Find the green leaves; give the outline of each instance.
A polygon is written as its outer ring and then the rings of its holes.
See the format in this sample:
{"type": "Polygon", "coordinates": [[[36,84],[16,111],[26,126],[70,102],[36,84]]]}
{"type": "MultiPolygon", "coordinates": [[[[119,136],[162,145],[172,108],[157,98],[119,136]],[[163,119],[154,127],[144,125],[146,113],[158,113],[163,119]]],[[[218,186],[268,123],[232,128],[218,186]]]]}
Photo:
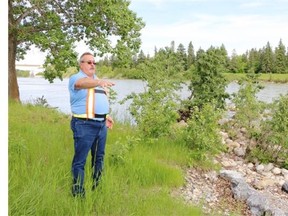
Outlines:
{"type": "Polygon", "coordinates": [[[247,131],[247,138],[256,140],[256,145],[247,146],[251,149],[248,152],[247,158],[251,159],[256,158],[261,162],[264,163],[272,162],[286,168],[288,167],[287,159],[288,145],[287,132],[288,134],[288,95],[281,95],[279,99],[275,100],[271,104],[267,104],[258,100],[256,94],[263,88],[257,81],[258,76],[254,74],[249,74],[246,79],[241,81],[239,91],[233,94],[233,98],[232,100],[236,108],[236,112],[230,124],[230,128],[232,128],[236,131],[244,127],[247,131]]]}
{"type": "Polygon", "coordinates": [[[218,108],[225,109],[225,100],[230,97],[225,91],[227,83],[221,72],[224,70],[226,59],[226,55],[223,55],[223,50],[212,47],[206,51],[199,50],[197,57],[196,68],[191,81],[189,88],[191,91],[191,96],[183,103],[184,107],[185,113],[189,113],[195,106],[201,109],[205,103],[214,103],[217,110],[218,108]]]}
{"type": "MultiPolygon", "coordinates": [[[[11,55],[16,55],[17,59],[21,59],[33,44],[43,52],[47,52],[47,58],[44,65],[46,69],[44,73],[45,78],[52,82],[58,76],[61,80],[63,74],[67,68],[76,65],[77,53],[74,51],[75,47],[75,42],[83,40],[86,45],[88,45],[91,50],[100,55],[104,53],[113,53],[117,54],[120,60],[129,58],[138,51],[141,43],[140,38],[140,31],[145,25],[141,18],[138,18],[134,12],[129,9],[130,2],[125,0],[118,1],[104,0],[89,0],[49,1],[38,0],[30,1],[25,0],[23,1],[11,0],[9,4],[9,43],[15,43],[8,46],[10,47],[16,47],[16,51],[8,49],[11,55]]],[[[11,62],[15,59],[11,57],[11,62]]],[[[11,74],[16,71],[10,71],[11,74]]]]}
{"type": "Polygon", "coordinates": [[[177,111],[178,107],[179,97],[176,92],[180,87],[181,80],[179,78],[179,68],[181,68],[180,64],[176,62],[176,54],[168,50],[158,52],[154,59],[146,62],[139,65],[139,70],[141,70],[141,77],[147,84],[145,92],[137,94],[133,93],[126,98],[126,100],[133,99],[129,109],[130,113],[134,117],[137,124],[144,137],[149,138],[156,138],[168,134],[171,129],[171,125],[175,123],[179,117],[177,111]]]}
{"type": "Polygon", "coordinates": [[[187,121],[188,125],[187,129],[184,134],[185,141],[187,145],[192,151],[198,153],[194,155],[194,159],[201,160],[206,160],[219,153],[224,150],[224,146],[221,142],[221,138],[219,134],[218,120],[219,120],[221,116],[221,112],[215,108],[213,104],[208,104],[204,104],[201,110],[195,106],[193,114],[189,120],[187,121]]]}
{"type": "Polygon", "coordinates": [[[270,116],[267,120],[262,122],[261,127],[261,132],[258,147],[263,155],[267,155],[270,161],[277,163],[283,167],[288,168],[287,154],[288,150],[288,140],[287,136],[288,132],[288,94],[284,95],[281,95],[279,99],[273,102],[270,111],[270,116]]]}
{"type": "Polygon", "coordinates": [[[257,94],[263,87],[258,83],[257,79],[258,76],[254,74],[249,74],[246,78],[239,82],[240,86],[238,92],[233,94],[232,102],[234,103],[237,111],[234,117],[234,121],[238,128],[242,127],[246,128],[250,136],[259,129],[259,125],[261,117],[265,107],[265,104],[257,99],[257,94]]]}

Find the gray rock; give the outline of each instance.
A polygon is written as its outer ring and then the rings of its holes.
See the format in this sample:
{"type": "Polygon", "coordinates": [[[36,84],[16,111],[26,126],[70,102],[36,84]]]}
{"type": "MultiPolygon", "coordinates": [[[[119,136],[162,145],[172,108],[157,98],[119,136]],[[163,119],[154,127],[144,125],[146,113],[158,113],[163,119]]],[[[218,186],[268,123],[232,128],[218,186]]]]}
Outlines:
{"type": "Polygon", "coordinates": [[[255,192],[255,189],[254,189],[248,185],[242,175],[238,172],[231,170],[221,170],[220,172],[220,176],[230,181],[232,186],[232,191],[234,195],[234,198],[238,200],[247,200],[249,196],[255,192]]]}
{"type": "Polygon", "coordinates": [[[288,181],[287,181],[282,185],[282,189],[281,187],[282,191],[286,191],[284,192],[288,193],[288,181]]]}
{"type": "MultiPolygon", "coordinates": [[[[267,216],[271,215],[272,216],[287,216],[288,213],[278,208],[276,208],[270,204],[269,199],[269,198],[260,193],[256,190],[247,184],[243,176],[238,172],[231,170],[221,170],[220,173],[220,177],[221,177],[230,181],[231,183],[232,191],[235,199],[245,201],[249,207],[253,216],[263,216],[263,215],[267,216]]],[[[288,182],[285,182],[285,183],[282,188],[288,189],[288,182]]]]}
{"type": "Polygon", "coordinates": [[[246,151],[245,148],[241,147],[237,147],[239,148],[235,148],[234,151],[235,155],[239,156],[240,157],[246,156],[245,155],[246,151]]]}

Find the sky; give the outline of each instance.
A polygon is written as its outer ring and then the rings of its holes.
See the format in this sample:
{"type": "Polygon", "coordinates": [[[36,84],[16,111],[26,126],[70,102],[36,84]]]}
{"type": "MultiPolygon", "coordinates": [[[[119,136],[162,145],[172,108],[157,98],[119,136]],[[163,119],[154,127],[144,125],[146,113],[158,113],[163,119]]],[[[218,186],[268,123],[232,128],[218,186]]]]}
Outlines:
{"type": "MultiPolygon", "coordinates": [[[[210,46],[219,47],[223,44],[230,55],[235,51],[238,54],[242,54],[253,48],[259,49],[265,47],[268,41],[273,48],[277,47],[281,38],[285,46],[288,47],[288,0],[188,0],[131,0],[130,9],[134,11],[138,17],[142,18],[146,25],[141,31],[141,37],[142,43],[141,48],[145,54],[154,55],[155,46],[157,49],[169,46],[174,40],[176,48],[181,42],[187,50],[189,42],[192,42],[195,52],[200,48],[207,50],[210,46]]],[[[44,54],[40,54],[36,50],[32,50],[23,62],[29,62],[36,57],[44,59],[44,54]]],[[[85,51],[87,51],[87,47],[82,45],[77,47],[76,51],[80,54],[85,51]]]]}
{"type": "Polygon", "coordinates": [[[137,13],[138,16],[143,18],[147,26],[142,31],[142,48],[145,53],[154,54],[154,47],[163,48],[170,45],[171,41],[175,41],[176,48],[181,42],[187,50],[189,42],[192,42],[195,51],[201,48],[205,50],[211,46],[220,47],[223,43],[229,54],[234,51],[238,54],[244,53],[252,48],[263,48],[269,42],[272,47],[277,47],[281,38],[284,45],[288,46],[288,0],[187,0],[132,0],[130,8],[137,13]]]}

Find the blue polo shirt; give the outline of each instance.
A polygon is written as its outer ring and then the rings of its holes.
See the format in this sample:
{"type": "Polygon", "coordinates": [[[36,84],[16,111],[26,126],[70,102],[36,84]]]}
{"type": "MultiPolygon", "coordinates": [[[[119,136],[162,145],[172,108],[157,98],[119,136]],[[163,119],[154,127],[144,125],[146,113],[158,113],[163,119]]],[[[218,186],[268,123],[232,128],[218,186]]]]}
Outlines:
{"type": "MultiPolygon", "coordinates": [[[[85,73],[80,70],[77,74],[72,75],[69,79],[68,89],[69,89],[70,96],[70,100],[71,112],[74,114],[85,114],[86,112],[86,103],[88,91],[88,89],[75,89],[75,83],[81,78],[88,77],[85,73]]],[[[104,88],[96,86],[95,91],[95,99],[94,110],[95,114],[108,114],[109,112],[109,103],[107,95],[103,93],[104,88]]],[[[95,76],[94,74],[94,79],[97,78],[96,74],[95,76]]]]}

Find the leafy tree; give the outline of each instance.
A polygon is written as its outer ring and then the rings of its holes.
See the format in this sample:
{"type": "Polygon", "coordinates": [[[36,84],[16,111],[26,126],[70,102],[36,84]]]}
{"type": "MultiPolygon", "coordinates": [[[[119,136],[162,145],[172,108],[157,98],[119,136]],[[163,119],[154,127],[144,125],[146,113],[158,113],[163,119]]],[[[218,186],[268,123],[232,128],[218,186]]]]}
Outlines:
{"type": "Polygon", "coordinates": [[[140,54],[139,52],[138,57],[137,63],[139,63],[137,64],[144,63],[146,59],[146,57],[144,53],[143,50],[140,50],[140,54]]]}
{"type": "Polygon", "coordinates": [[[197,160],[205,161],[210,160],[217,154],[218,154],[226,148],[222,145],[221,141],[221,137],[219,132],[220,130],[218,124],[219,119],[221,118],[222,112],[213,106],[215,105],[208,103],[204,104],[201,110],[197,107],[195,107],[194,112],[190,119],[187,122],[187,127],[184,133],[184,139],[186,144],[192,151],[192,159],[197,160]]]}
{"type": "MultiPolygon", "coordinates": [[[[217,53],[218,51],[220,55],[223,56],[223,61],[224,67],[223,69],[227,67],[229,58],[228,57],[228,53],[226,49],[224,44],[222,44],[219,49],[215,49],[217,50],[217,53]]],[[[224,70],[221,72],[226,72],[226,70],[224,70]]]]}
{"type": "Polygon", "coordinates": [[[211,47],[205,52],[200,49],[197,55],[196,70],[189,86],[189,90],[191,91],[191,95],[188,99],[183,101],[184,110],[180,110],[181,118],[185,120],[190,117],[191,113],[195,107],[201,110],[204,104],[210,103],[214,104],[215,109],[225,109],[225,99],[229,98],[229,94],[225,92],[225,90],[227,83],[225,79],[222,74],[223,69],[225,62],[225,57],[219,51],[219,49],[211,47]]]}
{"type": "Polygon", "coordinates": [[[202,55],[203,54],[205,53],[205,50],[200,47],[197,51],[196,54],[196,61],[197,63],[199,59],[202,55]]]}
{"type": "Polygon", "coordinates": [[[247,129],[249,138],[253,135],[257,133],[259,123],[259,119],[261,119],[261,116],[265,108],[265,103],[258,100],[257,97],[257,93],[264,87],[260,85],[258,80],[259,74],[247,74],[246,77],[239,81],[240,86],[238,92],[232,94],[232,102],[235,104],[236,112],[233,118],[233,127],[239,129],[243,127],[247,129]]]}
{"type": "Polygon", "coordinates": [[[262,73],[273,73],[274,71],[274,56],[273,51],[271,47],[269,42],[267,42],[266,46],[263,50],[261,61],[261,69],[262,73]]]}
{"type": "Polygon", "coordinates": [[[260,51],[258,51],[255,49],[251,49],[248,53],[247,71],[249,73],[259,73],[260,71],[260,51]]]}
{"type": "Polygon", "coordinates": [[[196,58],[194,51],[194,47],[191,41],[188,46],[187,55],[187,66],[188,70],[193,64],[194,66],[196,58]]]}
{"type": "Polygon", "coordinates": [[[133,68],[136,67],[138,59],[137,53],[136,55],[135,53],[132,57],[132,63],[133,61],[132,66],[133,68]]]}
{"type": "Polygon", "coordinates": [[[232,53],[231,58],[228,65],[228,69],[231,74],[231,72],[233,73],[237,73],[239,70],[239,62],[237,54],[235,50],[233,50],[232,53]]]}
{"type": "Polygon", "coordinates": [[[184,69],[187,70],[187,56],[185,48],[183,44],[181,43],[180,43],[177,48],[177,52],[176,52],[178,56],[180,62],[184,65],[184,69]]]}
{"type": "Polygon", "coordinates": [[[134,118],[140,131],[141,131],[143,136],[147,138],[156,138],[168,134],[171,127],[177,120],[179,118],[177,111],[179,107],[179,103],[177,103],[180,99],[177,93],[181,86],[181,77],[178,73],[183,71],[183,65],[178,61],[177,54],[173,52],[169,47],[165,49],[160,49],[154,58],[139,65],[138,67],[141,72],[142,80],[146,82],[147,85],[144,92],[139,94],[133,93],[127,96],[122,102],[131,99],[133,100],[129,108],[130,113],[134,118]]]}
{"type": "Polygon", "coordinates": [[[170,46],[171,51],[174,52],[175,52],[175,41],[171,41],[170,46]]]}
{"type": "Polygon", "coordinates": [[[103,60],[99,62],[101,64],[106,66],[110,66],[109,57],[106,55],[103,60]]]}
{"type": "Polygon", "coordinates": [[[229,72],[236,73],[244,73],[246,68],[247,62],[246,64],[247,60],[245,54],[241,55],[242,56],[237,55],[235,50],[234,49],[231,57],[231,60],[229,61],[228,68],[229,72]]]}
{"type": "Polygon", "coordinates": [[[282,40],[281,39],[277,48],[276,46],[275,53],[275,72],[280,74],[281,73],[285,73],[286,69],[286,59],[285,52],[286,54],[286,49],[282,42],[282,40]]]}
{"type": "Polygon", "coordinates": [[[249,155],[249,158],[258,158],[262,162],[266,163],[271,162],[278,164],[278,165],[287,169],[288,167],[288,160],[287,156],[288,150],[288,141],[287,137],[288,129],[288,94],[284,95],[281,95],[279,99],[274,100],[269,111],[268,116],[265,120],[261,121],[259,137],[257,141],[257,145],[253,148],[249,155]]]}
{"type": "Polygon", "coordinates": [[[9,12],[8,11],[9,32],[9,37],[8,41],[9,45],[8,57],[9,65],[9,81],[8,85],[9,91],[9,98],[19,101],[19,91],[16,74],[15,65],[15,61],[23,58],[33,44],[42,51],[47,53],[46,59],[44,65],[45,68],[44,77],[51,82],[57,77],[61,78],[67,67],[76,66],[76,62],[77,54],[74,50],[76,42],[83,41],[94,52],[100,55],[107,53],[112,53],[117,54],[120,60],[124,60],[132,56],[133,53],[137,52],[141,44],[140,37],[140,31],[144,26],[142,19],[137,17],[135,13],[129,9],[130,2],[125,0],[112,1],[108,0],[73,0],[65,1],[57,0],[49,1],[39,0],[35,1],[21,0],[8,0],[9,12]],[[113,39],[117,41],[116,45],[112,45],[111,40],[113,39]]]}

